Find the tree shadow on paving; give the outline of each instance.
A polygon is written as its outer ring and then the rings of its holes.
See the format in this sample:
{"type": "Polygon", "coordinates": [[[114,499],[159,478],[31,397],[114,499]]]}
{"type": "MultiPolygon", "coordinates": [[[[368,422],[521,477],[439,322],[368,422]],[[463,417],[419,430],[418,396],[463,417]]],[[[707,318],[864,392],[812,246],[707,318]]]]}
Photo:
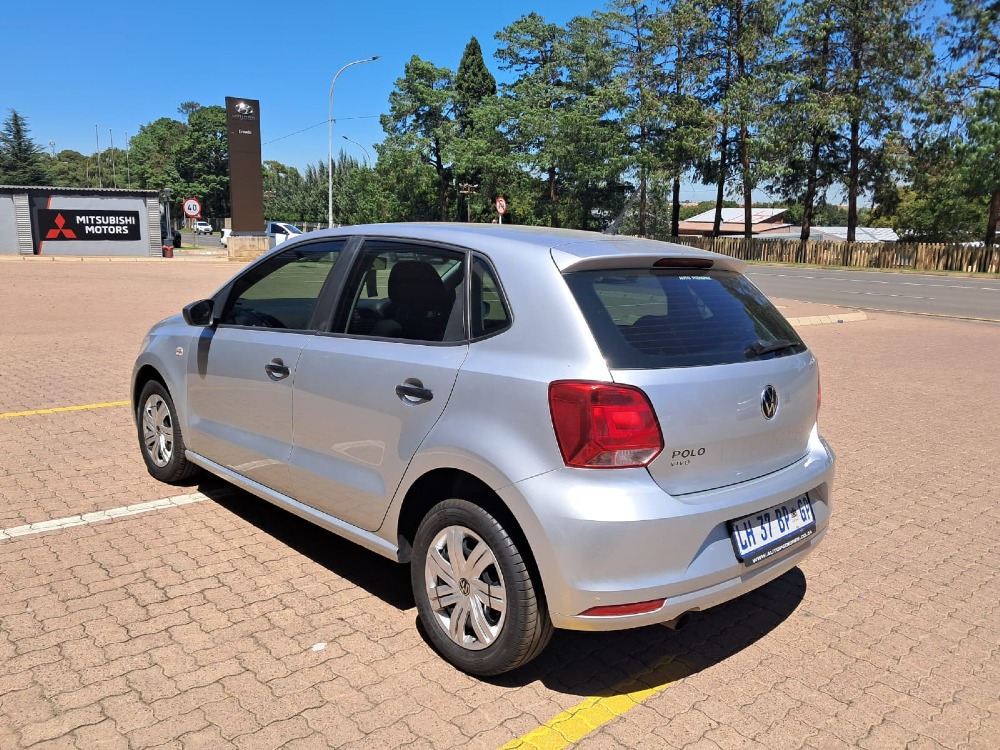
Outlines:
{"type": "Polygon", "coordinates": [[[685,627],[677,632],[659,624],[632,630],[605,632],[557,631],[547,649],[535,660],[520,670],[488,680],[493,684],[506,687],[519,687],[538,680],[549,689],[566,694],[584,696],[612,696],[663,686],[715,666],[750,646],[780,626],[799,606],[806,592],[806,579],[799,568],[794,568],[775,580],[735,600],[702,612],[693,612],[685,627]]]}
{"type": "Polygon", "coordinates": [[[293,514],[222,481],[211,478],[203,481],[197,489],[226,509],[294,550],[326,568],[336,575],[367,591],[392,606],[402,611],[415,607],[409,582],[409,568],[392,561],[340,537],[293,514]]]}

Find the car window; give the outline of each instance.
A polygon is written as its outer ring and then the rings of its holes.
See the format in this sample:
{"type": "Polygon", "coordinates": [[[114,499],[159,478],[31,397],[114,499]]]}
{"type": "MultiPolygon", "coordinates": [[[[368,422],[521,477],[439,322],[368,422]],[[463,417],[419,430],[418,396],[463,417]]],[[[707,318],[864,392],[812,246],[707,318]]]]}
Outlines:
{"type": "Polygon", "coordinates": [[[805,351],[805,346],[790,325],[756,287],[740,274],[726,271],[681,271],[650,269],[570,272],[565,277],[610,367],[627,369],[693,366],[744,362],[752,358],[781,356],[805,351]],[[782,342],[788,346],[772,347],[782,342]]]}
{"type": "Polygon", "coordinates": [[[344,295],[344,306],[335,323],[334,330],[341,333],[425,342],[448,342],[465,340],[464,307],[464,253],[390,241],[368,241],[362,249],[344,295]]]}
{"type": "Polygon", "coordinates": [[[254,267],[236,280],[220,323],[230,325],[300,330],[308,329],[319,295],[330,272],[336,263],[346,243],[342,240],[310,244],[285,251],[254,267]]]}
{"type": "Polygon", "coordinates": [[[510,322],[510,316],[494,272],[485,259],[475,255],[472,263],[471,306],[471,323],[472,337],[477,338],[495,333],[506,328],[510,322]]]}

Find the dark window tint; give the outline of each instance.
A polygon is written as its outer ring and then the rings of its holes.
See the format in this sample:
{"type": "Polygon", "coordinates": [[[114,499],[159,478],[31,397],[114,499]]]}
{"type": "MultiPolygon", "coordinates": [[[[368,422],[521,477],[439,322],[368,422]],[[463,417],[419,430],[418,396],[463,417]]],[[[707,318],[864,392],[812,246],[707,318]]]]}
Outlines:
{"type": "Polygon", "coordinates": [[[472,280],[471,291],[472,295],[471,314],[472,337],[476,338],[489,335],[505,328],[509,325],[510,317],[493,270],[483,258],[474,257],[472,267],[472,280]]]}
{"type": "Polygon", "coordinates": [[[702,272],[638,269],[569,273],[565,277],[611,368],[638,369],[725,364],[802,352],[806,348],[790,325],[762,294],[741,274],[723,271],[702,272]]]}
{"type": "Polygon", "coordinates": [[[220,322],[233,325],[303,330],[308,328],[322,288],[344,245],[343,241],[312,244],[283,252],[263,263],[256,266],[236,280],[225,312],[220,322]]]}
{"type": "Polygon", "coordinates": [[[349,303],[335,324],[335,330],[344,333],[423,342],[446,342],[461,341],[466,338],[463,311],[465,266],[463,253],[389,241],[370,241],[365,244],[343,298],[349,303]]]}

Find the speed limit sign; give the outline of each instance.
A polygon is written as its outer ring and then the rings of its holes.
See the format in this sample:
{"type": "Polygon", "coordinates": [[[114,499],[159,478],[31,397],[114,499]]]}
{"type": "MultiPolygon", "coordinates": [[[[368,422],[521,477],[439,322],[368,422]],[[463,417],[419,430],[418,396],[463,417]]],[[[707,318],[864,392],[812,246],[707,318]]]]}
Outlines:
{"type": "Polygon", "coordinates": [[[187,198],[183,204],[183,210],[185,215],[190,218],[200,218],[201,214],[201,209],[202,207],[200,201],[196,198],[187,198]]]}

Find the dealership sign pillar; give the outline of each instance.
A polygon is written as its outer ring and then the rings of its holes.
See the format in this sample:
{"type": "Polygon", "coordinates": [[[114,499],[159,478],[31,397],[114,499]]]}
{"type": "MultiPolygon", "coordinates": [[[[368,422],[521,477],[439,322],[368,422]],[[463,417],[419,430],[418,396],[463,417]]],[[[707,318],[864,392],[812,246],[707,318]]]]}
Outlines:
{"type": "Polygon", "coordinates": [[[264,233],[263,184],[261,157],[260,117],[259,101],[246,98],[226,97],[226,109],[229,159],[230,192],[232,211],[232,234],[229,240],[229,255],[232,260],[244,260],[259,256],[268,249],[267,237],[264,233]]]}

